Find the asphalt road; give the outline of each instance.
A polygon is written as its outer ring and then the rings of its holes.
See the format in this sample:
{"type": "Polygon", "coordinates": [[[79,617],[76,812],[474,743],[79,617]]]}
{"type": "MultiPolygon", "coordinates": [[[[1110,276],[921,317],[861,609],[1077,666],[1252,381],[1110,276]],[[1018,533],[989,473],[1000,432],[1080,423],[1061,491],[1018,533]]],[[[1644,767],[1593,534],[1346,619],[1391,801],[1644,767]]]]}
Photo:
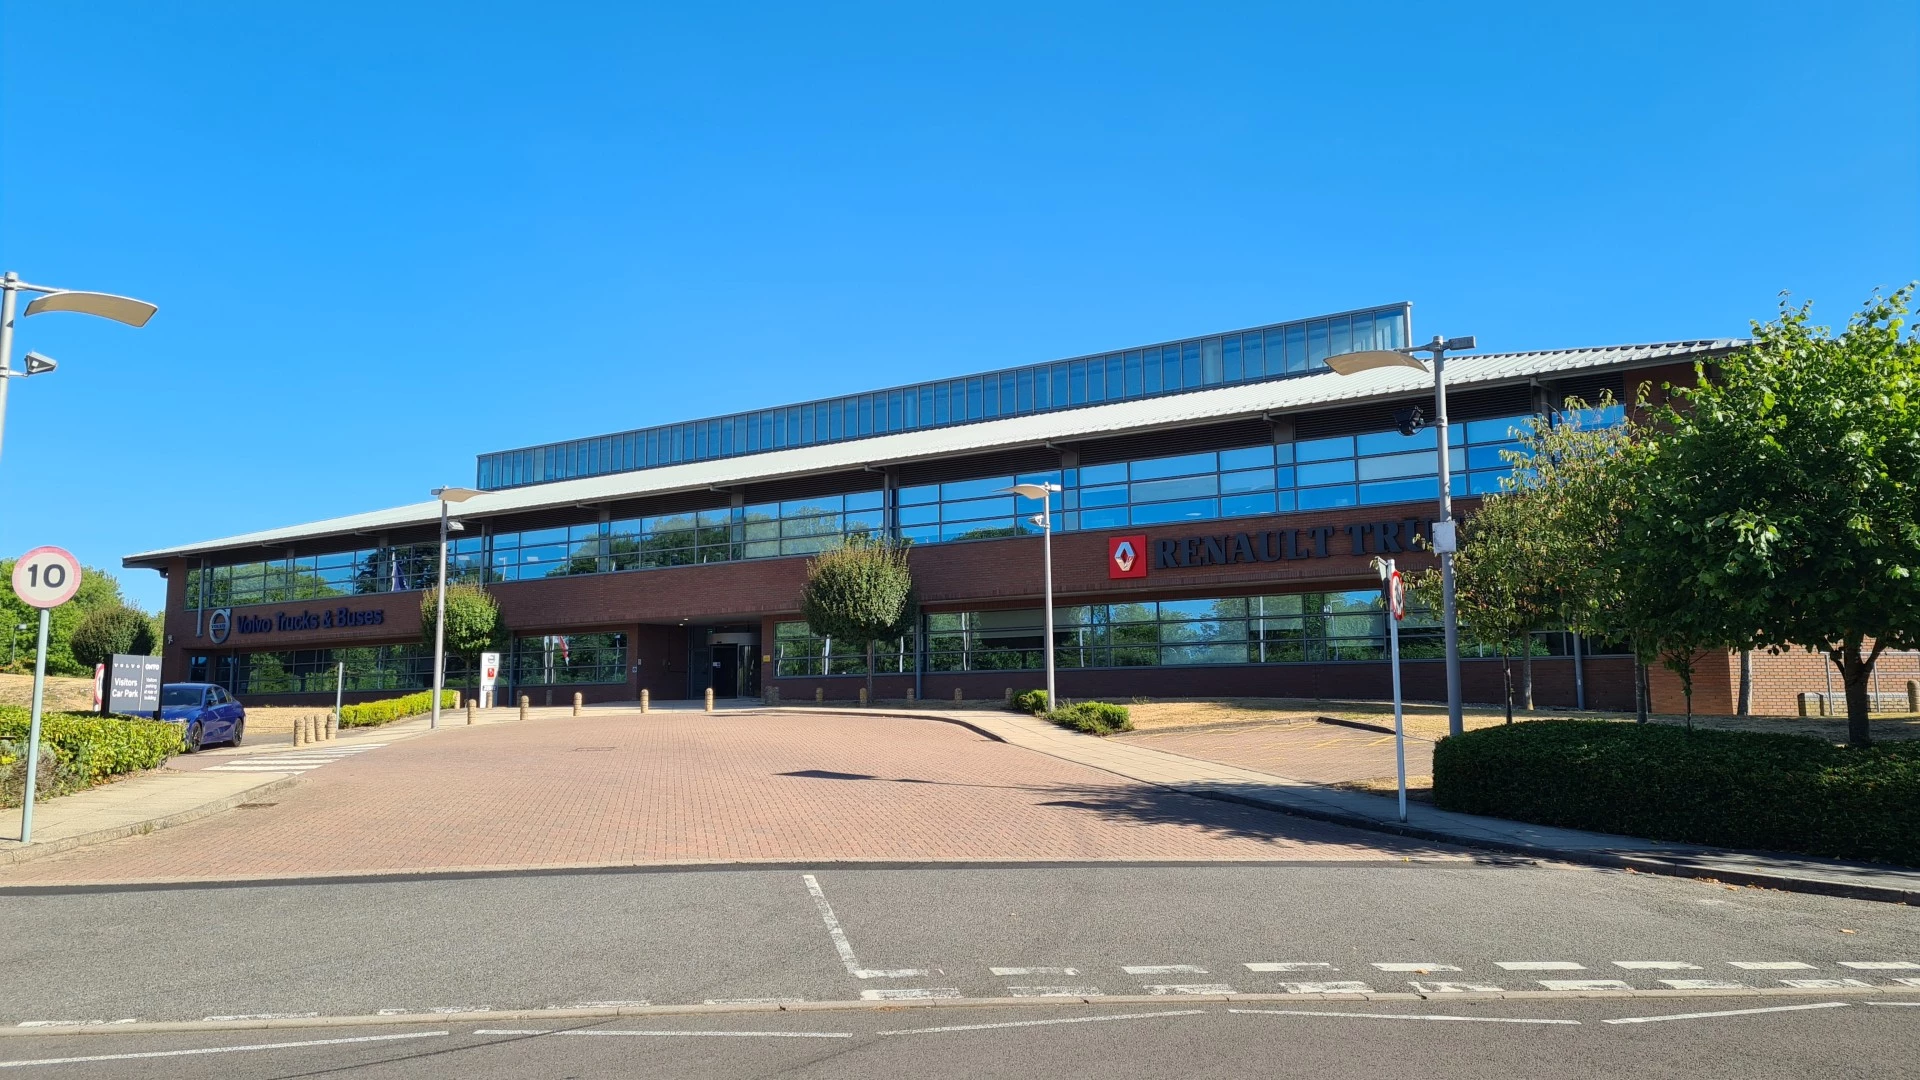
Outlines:
{"type": "MultiPolygon", "coordinates": [[[[1579,868],[1487,859],[1477,864],[1394,863],[1039,866],[860,869],[821,867],[560,873],[381,882],[0,891],[0,1028],[35,1022],[170,1021],[266,1014],[370,1015],[382,1010],[537,1009],[614,1002],[841,1001],[927,995],[974,998],[1056,993],[1121,995],[1299,991],[1358,982],[1375,991],[1407,991],[1413,982],[1537,991],[1589,979],[1654,990],[1675,979],[1775,988],[1792,979],[1885,986],[1920,977],[1920,913],[1903,907],[1579,868]]],[[[1883,1030],[1890,1020],[1805,1021],[1883,1030]]]]}
{"type": "Polygon", "coordinates": [[[1222,1005],[1179,1007],[930,1008],[562,1023],[337,1028],[294,1031],[36,1037],[0,1039],[0,1069],[11,1075],[119,1078],[216,1075],[231,1080],[324,1076],[377,1078],[692,1077],[1086,1077],[1108,1080],[1136,1077],[1569,1077],[1703,1078],[1764,1076],[1911,1077],[1920,1054],[1920,1019],[1909,1008],[1820,999],[1740,1004],[1571,999],[1550,1002],[1352,1003],[1240,1008],[1222,1005]]]}

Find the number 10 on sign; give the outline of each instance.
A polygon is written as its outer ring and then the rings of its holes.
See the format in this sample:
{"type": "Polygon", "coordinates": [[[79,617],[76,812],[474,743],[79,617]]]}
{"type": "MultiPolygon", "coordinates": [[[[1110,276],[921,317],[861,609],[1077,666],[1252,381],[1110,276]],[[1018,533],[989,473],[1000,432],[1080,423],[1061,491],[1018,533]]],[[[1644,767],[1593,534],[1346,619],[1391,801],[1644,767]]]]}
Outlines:
{"type": "Polygon", "coordinates": [[[58,547],[42,546],[28,552],[16,561],[12,574],[12,586],[17,596],[28,605],[39,609],[38,645],[36,655],[20,839],[23,845],[31,842],[32,816],[36,794],[38,758],[43,710],[45,672],[50,610],[70,601],[78,591],[82,576],[80,565],[72,554],[58,547]]]}

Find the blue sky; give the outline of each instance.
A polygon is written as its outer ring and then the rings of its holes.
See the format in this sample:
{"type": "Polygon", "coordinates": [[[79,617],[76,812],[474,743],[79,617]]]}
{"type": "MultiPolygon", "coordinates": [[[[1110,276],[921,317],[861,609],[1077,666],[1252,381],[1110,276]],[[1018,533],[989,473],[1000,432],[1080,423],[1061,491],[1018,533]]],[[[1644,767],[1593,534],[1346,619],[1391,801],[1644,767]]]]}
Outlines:
{"type": "MultiPolygon", "coordinates": [[[[54,542],[113,569],[125,552],[416,501],[438,483],[470,483],[478,452],[1408,299],[1418,335],[1471,333],[1498,350],[1739,334],[1788,288],[1836,322],[1873,288],[1920,277],[1920,26],[1909,3],[1558,5],[1263,5],[1211,7],[1079,5],[322,4],[7,4],[0,27],[0,264],[34,281],[136,294],[162,306],[143,331],[65,314],[20,321],[16,344],[60,359],[57,375],[13,384],[0,467],[0,552],[54,542]]],[[[157,607],[163,582],[145,570],[122,575],[133,599],[157,607]]]]}

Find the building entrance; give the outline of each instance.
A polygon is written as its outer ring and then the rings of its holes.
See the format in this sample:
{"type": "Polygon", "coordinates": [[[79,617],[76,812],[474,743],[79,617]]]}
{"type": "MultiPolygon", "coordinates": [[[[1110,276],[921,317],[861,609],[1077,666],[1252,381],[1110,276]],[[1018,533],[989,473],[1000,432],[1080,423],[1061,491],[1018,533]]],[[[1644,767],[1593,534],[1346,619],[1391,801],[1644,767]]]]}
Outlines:
{"type": "Polygon", "coordinates": [[[689,696],[699,698],[711,687],[716,698],[754,697],[760,694],[759,628],[711,627],[690,634],[689,696]]]}

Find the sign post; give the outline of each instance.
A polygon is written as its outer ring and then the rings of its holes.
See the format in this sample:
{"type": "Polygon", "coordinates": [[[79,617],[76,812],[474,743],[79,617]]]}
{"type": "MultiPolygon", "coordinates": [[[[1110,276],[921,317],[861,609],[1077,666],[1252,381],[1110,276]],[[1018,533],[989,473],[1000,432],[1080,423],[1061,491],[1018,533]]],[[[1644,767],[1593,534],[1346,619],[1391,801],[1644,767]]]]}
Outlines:
{"type": "Polygon", "coordinates": [[[36,793],[38,757],[43,710],[45,669],[49,630],[50,610],[71,600],[78,590],[82,574],[80,565],[72,554],[58,547],[42,546],[29,551],[16,562],[12,575],[12,586],[17,596],[28,605],[39,609],[39,629],[32,697],[20,842],[24,845],[31,842],[32,816],[36,793]]]}
{"type": "Polygon", "coordinates": [[[500,654],[496,652],[484,652],[480,654],[481,674],[479,686],[480,708],[491,708],[495,706],[495,695],[500,662],[500,654]]]}
{"type": "Polygon", "coordinates": [[[1398,627],[1405,614],[1405,584],[1392,559],[1376,558],[1372,561],[1386,588],[1387,594],[1395,740],[1399,821],[1405,823],[1408,817],[1402,694],[1398,627]]]}

